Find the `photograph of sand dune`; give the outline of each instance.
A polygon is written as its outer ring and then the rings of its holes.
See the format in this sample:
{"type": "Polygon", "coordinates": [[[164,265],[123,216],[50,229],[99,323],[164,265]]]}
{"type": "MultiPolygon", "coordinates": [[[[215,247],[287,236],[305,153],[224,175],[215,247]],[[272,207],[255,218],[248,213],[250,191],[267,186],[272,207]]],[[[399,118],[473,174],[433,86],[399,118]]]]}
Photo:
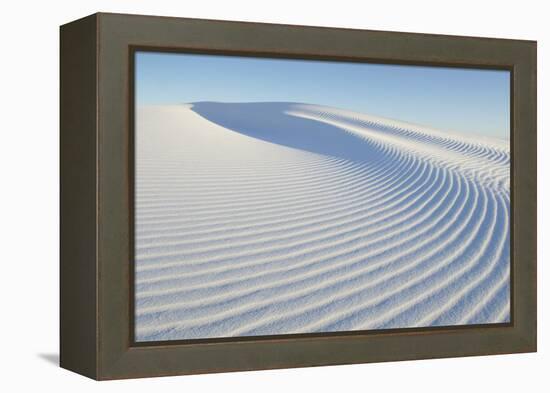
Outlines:
{"type": "Polygon", "coordinates": [[[510,74],[509,70],[366,63],[145,51],[135,52],[134,253],[134,333],[136,342],[145,342],[493,324],[510,323],[510,74]]]}

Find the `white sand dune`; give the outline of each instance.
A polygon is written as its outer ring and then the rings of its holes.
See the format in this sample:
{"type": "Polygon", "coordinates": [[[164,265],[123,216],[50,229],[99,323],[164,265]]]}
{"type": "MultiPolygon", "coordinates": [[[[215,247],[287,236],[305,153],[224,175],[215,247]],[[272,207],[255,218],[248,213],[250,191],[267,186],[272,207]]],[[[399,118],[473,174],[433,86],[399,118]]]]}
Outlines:
{"type": "Polygon", "coordinates": [[[449,133],[382,118],[327,107],[289,103],[254,103],[232,104],[206,102],[189,105],[139,107],[137,113],[136,152],[136,340],[149,341],[411,327],[509,322],[510,229],[509,150],[508,141],[449,133]]]}

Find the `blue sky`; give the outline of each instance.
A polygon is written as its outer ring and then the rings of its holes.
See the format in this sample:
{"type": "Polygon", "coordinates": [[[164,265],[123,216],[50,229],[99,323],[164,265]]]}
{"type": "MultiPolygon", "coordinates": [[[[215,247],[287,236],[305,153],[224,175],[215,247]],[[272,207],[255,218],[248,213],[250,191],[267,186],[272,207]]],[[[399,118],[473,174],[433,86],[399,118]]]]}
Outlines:
{"type": "Polygon", "coordinates": [[[510,124],[510,75],[508,71],[359,63],[242,57],[233,56],[148,52],[136,52],[136,100],[138,105],[186,103],[201,101],[240,102],[282,101],[326,105],[419,124],[446,130],[493,136],[509,140],[510,124]]]}

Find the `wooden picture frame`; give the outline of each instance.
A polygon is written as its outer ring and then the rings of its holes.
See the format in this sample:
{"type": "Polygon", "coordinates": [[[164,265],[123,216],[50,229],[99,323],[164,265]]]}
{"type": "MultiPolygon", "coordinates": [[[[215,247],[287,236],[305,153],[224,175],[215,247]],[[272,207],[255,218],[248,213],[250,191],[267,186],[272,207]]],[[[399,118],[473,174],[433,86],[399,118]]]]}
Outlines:
{"type": "Polygon", "coordinates": [[[60,362],[62,367],[97,380],[266,369],[528,352],[536,351],[536,187],[536,42],[530,41],[296,26],[99,13],[61,26],[61,113],[61,171],[60,362]],[[505,69],[511,71],[511,191],[512,219],[511,248],[511,322],[491,326],[471,325],[450,327],[395,329],[369,331],[195,340],[180,342],[136,343],[133,336],[133,121],[133,53],[139,49],[181,52],[380,63],[505,69]]]}

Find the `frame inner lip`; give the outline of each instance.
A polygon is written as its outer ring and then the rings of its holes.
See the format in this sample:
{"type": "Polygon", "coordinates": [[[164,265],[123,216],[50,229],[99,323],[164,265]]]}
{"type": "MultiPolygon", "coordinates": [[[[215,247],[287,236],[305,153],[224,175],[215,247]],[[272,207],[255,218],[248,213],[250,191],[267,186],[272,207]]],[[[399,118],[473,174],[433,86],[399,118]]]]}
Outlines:
{"type": "Polygon", "coordinates": [[[129,291],[130,305],[129,329],[130,333],[129,347],[137,347],[184,346],[202,344],[211,344],[282,341],[310,339],[328,339],[352,337],[362,337],[404,335],[486,329],[505,328],[514,327],[514,316],[515,312],[514,301],[515,296],[513,275],[514,271],[513,233],[514,229],[513,185],[514,171],[513,159],[514,151],[513,147],[514,123],[513,119],[514,107],[513,103],[514,91],[514,65],[509,65],[482,63],[471,63],[436,61],[413,61],[394,59],[383,59],[310,53],[293,53],[274,51],[235,50],[227,49],[208,49],[180,46],[163,46],[130,44],[129,49],[129,123],[130,147],[129,164],[132,171],[129,184],[131,185],[130,200],[131,253],[130,264],[131,270],[129,291]],[[504,70],[510,71],[510,214],[510,322],[494,323],[416,327],[406,327],[383,329],[372,329],[348,331],[325,332],[223,337],[166,340],[144,341],[137,341],[135,337],[135,283],[133,278],[135,273],[135,247],[133,234],[135,229],[134,198],[135,194],[134,173],[135,168],[134,141],[135,124],[134,119],[135,103],[135,55],[138,52],[172,53],[191,54],[203,54],[260,58],[269,58],[366,63],[371,64],[394,65],[425,66],[460,68],[504,70]]]}

